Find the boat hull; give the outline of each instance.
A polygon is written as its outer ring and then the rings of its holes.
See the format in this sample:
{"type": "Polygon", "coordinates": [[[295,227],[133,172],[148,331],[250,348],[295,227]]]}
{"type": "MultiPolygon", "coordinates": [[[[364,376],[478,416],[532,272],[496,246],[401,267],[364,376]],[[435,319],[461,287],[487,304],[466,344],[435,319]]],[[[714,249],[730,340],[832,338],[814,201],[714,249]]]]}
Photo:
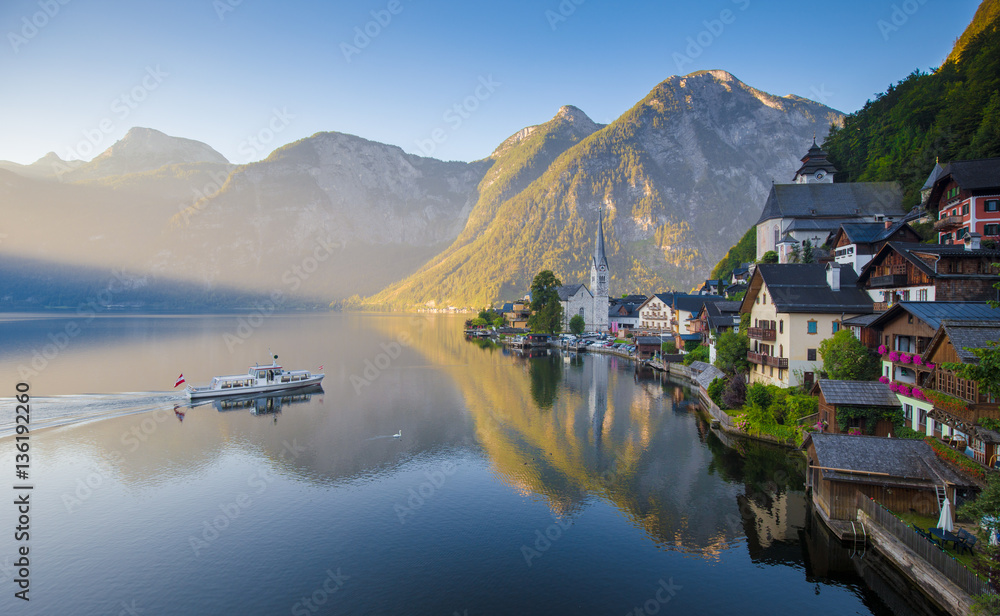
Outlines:
{"type": "Polygon", "coordinates": [[[319,374],[310,378],[288,383],[269,383],[237,388],[215,389],[208,387],[187,387],[186,392],[189,399],[193,400],[211,398],[231,397],[280,392],[315,386],[319,385],[325,375],[319,374]]]}

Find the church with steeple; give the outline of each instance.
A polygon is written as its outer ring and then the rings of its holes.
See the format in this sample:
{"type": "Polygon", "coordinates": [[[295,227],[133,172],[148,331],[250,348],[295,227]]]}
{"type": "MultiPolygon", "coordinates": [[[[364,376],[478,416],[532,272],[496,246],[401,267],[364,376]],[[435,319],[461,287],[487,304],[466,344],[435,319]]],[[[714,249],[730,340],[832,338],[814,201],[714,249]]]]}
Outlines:
{"type": "Polygon", "coordinates": [[[603,212],[599,209],[599,217],[591,268],[590,290],[585,284],[571,284],[560,287],[558,291],[564,314],[564,329],[569,330],[569,319],[578,314],[584,318],[586,331],[597,332],[604,332],[608,330],[610,305],[609,292],[610,270],[606,256],[603,229],[603,212]]]}

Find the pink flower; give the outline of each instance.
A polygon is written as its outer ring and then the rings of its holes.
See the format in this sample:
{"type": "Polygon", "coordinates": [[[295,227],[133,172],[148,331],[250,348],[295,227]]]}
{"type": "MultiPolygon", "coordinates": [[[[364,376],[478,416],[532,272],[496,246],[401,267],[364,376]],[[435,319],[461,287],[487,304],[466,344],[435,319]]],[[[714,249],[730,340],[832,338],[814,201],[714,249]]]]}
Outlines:
{"type": "Polygon", "coordinates": [[[908,364],[911,363],[912,359],[912,355],[906,353],[902,353],[901,355],[900,353],[900,362],[904,364],[908,364]]]}
{"type": "Polygon", "coordinates": [[[932,363],[927,363],[926,366],[928,370],[934,370],[936,366],[932,363]]]}
{"type": "Polygon", "coordinates": [[[878,352],[880,355],[884,355],[888,352],[888,348],[884,345],[880,345],[878,348],[878,352]]]}
{"type": "Polygon", "coordinates": [[[895,382],[892,382],[889,386],[890,390],[895,393],[900,391],[899,390],[899,384],[895,382]]]}
{"type": "Polygon", "coordinates": [[[895,351],[893,351],[888,354],[889,361],[893,362],[897,362],[900,360],[900,356],[899,352],[895,351]]]}
{"type": "Polygon", "coordinates": [[[886,376],[880,376],[878,380],[882,383],[884,384],[888,384],[890,383],[890,379],[886,376]]]}
{"type": "Polygon", "coordinates": [[[923,365],[923,361],[921,357],[918,355],[914,355],[913,360],[914,365],[919,365],[917,366],[923,365]]]}
{"type": "Polygon", "coordinates": [[[898,394],[899,393],[905,396],[910,396],[911,392],[911,388],[909,386],[905,385],[900,385],[898,390],[898,394]]]}
{"type": "Polygon", "coordinates": [[[924,399],[923,393],[922,392],[919,388],[914,386],[911,390],[911,396],[916,399],[924,399]]]}

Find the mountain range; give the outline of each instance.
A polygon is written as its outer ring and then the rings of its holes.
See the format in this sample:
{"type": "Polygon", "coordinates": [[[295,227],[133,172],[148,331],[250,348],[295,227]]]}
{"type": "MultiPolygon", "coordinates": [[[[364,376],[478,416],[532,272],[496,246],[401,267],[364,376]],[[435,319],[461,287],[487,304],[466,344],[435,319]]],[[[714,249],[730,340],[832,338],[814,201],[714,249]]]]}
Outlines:
{"type": "Polygon", "coordinates": [[[78,306],[123,276],[142,284],[119,285],[111,304],[180,309],[189,306],[232,307],[254,298],[281,297],[287,307],[302,305],[388,306],[402,308],[451,305],[475,307],[522,295],[539,269],[553,269],[566,283],[587,280],[599,208],[603,210],[613,293],[692,287],[756,217],[771,182],[789,180],[814,135],[821,138],[844,116],[827,106],[794,96],[779,97],[756,90],[721,70],[668,78],[617,120],[602,126],[573,106],[562,107],[548,122],[518,130],[484,159],[471,162],[447,162],[406,153],[400,148],[337,132],[319,133],[279,148],[259,162],[235,166],[206,144],[139,127],[89,162],[65,161],[51,153],[29,166],[0,161],[0,200],[5,216],[0,232],[0,310],[78,306]],[[11,270],[28,262],[44,284],[35,285],[11,270]]]}

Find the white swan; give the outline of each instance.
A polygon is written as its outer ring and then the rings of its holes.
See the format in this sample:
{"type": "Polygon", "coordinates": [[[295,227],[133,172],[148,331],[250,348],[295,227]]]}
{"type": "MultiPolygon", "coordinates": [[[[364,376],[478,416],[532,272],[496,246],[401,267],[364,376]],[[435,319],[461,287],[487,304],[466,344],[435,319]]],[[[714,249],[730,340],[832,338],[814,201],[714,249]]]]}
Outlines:
{"type": "Polygon", "coordinates": [[[402,432],[401,428],[397,433],[393,435],[393,438],[401,438],[402,432]]]}

